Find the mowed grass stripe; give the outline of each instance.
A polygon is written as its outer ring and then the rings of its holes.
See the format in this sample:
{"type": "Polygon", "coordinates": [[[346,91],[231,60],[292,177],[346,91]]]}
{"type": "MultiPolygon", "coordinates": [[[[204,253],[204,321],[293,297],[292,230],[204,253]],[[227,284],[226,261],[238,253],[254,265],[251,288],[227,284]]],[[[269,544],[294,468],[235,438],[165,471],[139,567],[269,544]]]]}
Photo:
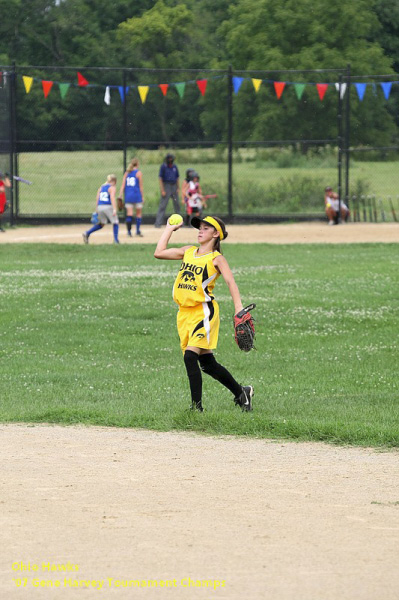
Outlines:
{"type": "Polygon", "coordinates": [[[176,261],[155,261],[152,246],[84,246],[25,244],[0,247],[1,340],[0,413],[1,422],[31,422],[82,423],[164,430],[180,429],[211,433],[313,440],[372,446],[399,446],[398,379],[397,375],[399,314],[397,246],[392,244],[282,246],[268,245],[228,245],[224,252],[235,274],[244,303],[256,302],[257,350],[244,355],[234,344],[232,322],[233,305],[226,285],[219,280],[215,290],[221,309],[221,331],[216,356],[242,384],[251,384],[255,387],[254,413],[244,414],[234,406],[229,392],[204,374],[204,415],[191,414],[189,390],[176,330],[176,309],[171,296],[173,281],[180,264],[176,261]]]}

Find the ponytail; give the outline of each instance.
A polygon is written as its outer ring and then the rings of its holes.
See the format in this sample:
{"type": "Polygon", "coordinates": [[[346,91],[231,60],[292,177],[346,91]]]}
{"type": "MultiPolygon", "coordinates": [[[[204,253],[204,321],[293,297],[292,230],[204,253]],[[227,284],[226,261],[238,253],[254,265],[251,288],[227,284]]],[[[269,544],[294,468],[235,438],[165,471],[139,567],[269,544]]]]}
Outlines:
{"type": "MultiPolygon", "coordinates": [[[[220,226],[222,230],[223,234],[223,240],[227,239],[228,234],[225,224],[221,219],[217,217],[213,217],[218,223],[220,226]]],[[[221,249],[221,240],[219,235],[216,239],[215,237],[214,246],[214,251],[216,251],[222,254],[221,249]]]]}
{"type": "Polygon", "coordinates": [[[127,171],[130,172],[134,170],[138,165],[139,163],[138,158],[132,158],[127,168],[127,171]]]}

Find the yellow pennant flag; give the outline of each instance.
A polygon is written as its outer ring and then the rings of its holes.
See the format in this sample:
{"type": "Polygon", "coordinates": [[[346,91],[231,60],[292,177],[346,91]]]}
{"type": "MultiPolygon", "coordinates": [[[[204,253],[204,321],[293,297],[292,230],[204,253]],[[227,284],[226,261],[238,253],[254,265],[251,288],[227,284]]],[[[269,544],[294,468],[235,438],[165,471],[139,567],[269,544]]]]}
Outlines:
{"type": "Polygon", "coordinates": [[[23,76],[23,81],[27,95],[30,91],[33,83],[33,77],[23,76]]]}
{"type": "Polygon", "coordinates": [[[138,86],[138,89],[142,103],[143,104],[145,103],[149,89],[149,86],[138,86]]]}
{"type": "Polygon", "coordinates": [[[262,82],[262,80],[260,79],[256,79],[252,78],[252,82],[256,92],[258,92],[259,89],[262,82]]]}

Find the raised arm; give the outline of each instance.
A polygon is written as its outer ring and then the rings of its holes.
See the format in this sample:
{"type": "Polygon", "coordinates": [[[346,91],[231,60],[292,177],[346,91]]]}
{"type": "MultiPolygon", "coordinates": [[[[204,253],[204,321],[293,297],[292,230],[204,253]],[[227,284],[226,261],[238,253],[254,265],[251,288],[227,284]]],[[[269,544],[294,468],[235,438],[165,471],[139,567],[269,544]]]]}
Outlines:
{"type": "Polygon", "coordinates": [[[232,272],[225,257],[222,255],[220,255],[215,258],[213,262],[223,277],[229,289],[234,304],[235,314],[237,314],[243,307],[238,287],[236,283],[232,272]]]}
{"type": "Polygon", "coordinates": [[[184,255],[186,249],[191,246],[186,246],[178,248],[167,248],[170,239],[173,232],[182,226],[182,223],[175,225],[170,225],[168,222],[158,242],[156,249],[154,253],[154,257],[158,259],[171,260],[175,260],[182,259],[184,255]]]}

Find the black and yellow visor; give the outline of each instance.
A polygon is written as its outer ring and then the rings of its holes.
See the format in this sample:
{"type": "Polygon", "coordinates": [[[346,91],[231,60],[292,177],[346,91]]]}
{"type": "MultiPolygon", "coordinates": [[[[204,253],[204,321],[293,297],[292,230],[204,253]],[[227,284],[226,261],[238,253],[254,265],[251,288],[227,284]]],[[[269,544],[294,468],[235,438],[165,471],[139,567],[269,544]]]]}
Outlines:
{"type": "Polygon", "coordinates": [[[215,218],[214,218],[210,216],[206,216],[208,217],[201,218],[197,217],[193,217],[191,220],[191,225],[196,228],[199,229],[201,222],[203,222],[209,224],[215,228],[219,233],[220,237],[220,241],[224,239],[224,236],[222,228],[215,218]]]}

